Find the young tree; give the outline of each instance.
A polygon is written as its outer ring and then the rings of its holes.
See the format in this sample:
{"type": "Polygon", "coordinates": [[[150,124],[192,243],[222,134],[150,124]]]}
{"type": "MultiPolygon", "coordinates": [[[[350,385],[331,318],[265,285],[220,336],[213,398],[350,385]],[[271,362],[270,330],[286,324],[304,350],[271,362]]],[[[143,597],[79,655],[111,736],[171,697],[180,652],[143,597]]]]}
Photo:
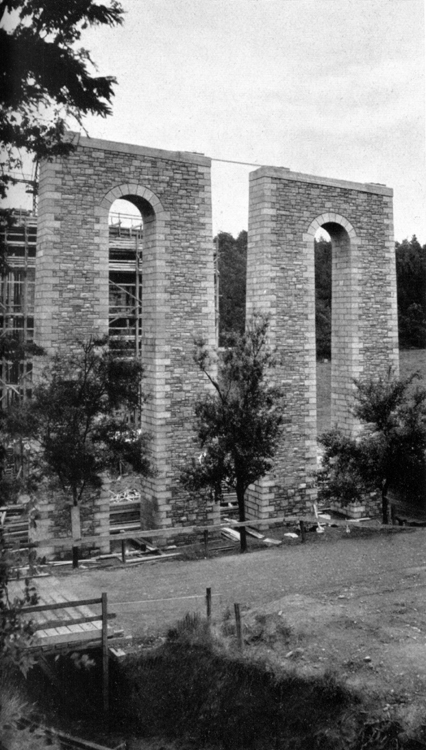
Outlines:
{"type": "Polygon", "coordinates": [[[363,381],[356,381],[357,388],[355,405],[353,411],[364,427],[358,439],[350,438],[335,430],[325,433],[319,441],[326,447],[320,474],[320,497],[326,500],[337,497],[344,505],[368,492],[377,491],[381,492],[383,524],[388,522],[388,490],[392,489],[396,494],[406,500],[416,503],[424,502],[426,473],[426,389],[413,384],[420,377],[417,372],[403,379],[396,379],[390,369],[387,376],[363,381]]]}
{"type": "MultiPolygon", "coordinates": [[[[218,375],[214,374],[215,364],[203,341],[197,342],[195,361],[211,383],[214,390],[195,404],[195,425],[202,453],[199,459],[193,459],[182,473],[182,483],[192,493],[209,490],[219,499],[223,485],[237,493],[240,522],[245,520],[245,495],[247,488],[270,470],[277,447],[283,419],[283,394],[281,389],[272,383],[275,361],[273,353],[267,343],[268,320],[260,315],[254,315],[242,335],[231,334],[227,337],[226,346],[217,363],[218,375]]],[[[246,528],[240,526],[241,552],[246,550],[246,528]]]]}
{"type": "Polygon", "coordinates": [[[79,508],[88,485],[100,485],[100,473],[116,467],[119,460],[129,463],[135,470],[144,475],[149,475],[148,436],[133,428],[128,419],[129,412],[140,411],[144,400],[141,389],[142,367],[138,360],[118,357],[108,348],[106,339],[98,340],[92,339],[80,344],[76,352],[55,355],[34,392],[31,400],[12,409],[5,415],[5,431],[12,436],[21,436],[30,441],[32,446],[32,470],[29,475],[34,481],[45,476],[55,477],[64,491],[69,495],[75,510],[73,514],[77,528],[79,524],[79,508]]]}

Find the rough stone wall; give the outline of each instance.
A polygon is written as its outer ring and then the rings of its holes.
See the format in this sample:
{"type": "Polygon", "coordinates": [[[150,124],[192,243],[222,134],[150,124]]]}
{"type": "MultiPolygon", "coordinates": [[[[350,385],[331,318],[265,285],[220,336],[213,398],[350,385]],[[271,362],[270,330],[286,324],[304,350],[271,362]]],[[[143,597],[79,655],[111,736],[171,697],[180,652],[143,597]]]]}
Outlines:
{"type": "Polygon", "coordinates": [[[392,214],[392,191],[384,186],[358,184],[294,173],[284,169],[261,168],[250,175],[250,199],[247,283],[247,312],[257,309],[271,314],[270,342],[277,347],[280,363],[276,376],[287,392],[286,423],[282,443],[276,459],[274,472],[250,492],[249,512],[264,517],[304,508],[315,498],[314,478],[317,462],[316,435],[315,281],[314,276],[314,234],[321,225],[330,233],[333,248],[332,422],[353,435],[356,428],[350,412],[354,377],[383,373],[390,364],[398,369],[396,286],[392,214]]]}
{"type": "Polygon", "coordinates": [[[198,154],[165,151],[77,137],[75,150],[68,159],[42,164],[40,176],[39,220],[35,299],[36,341],[51,353],[62,346],[72,346],[75,339],[108,331],[108,211],[116,198],[128,199],[141,210],[144,221],[142,312],[142,359],[145,370],[143,389],[151,396],[143,415],[143,428],[151,433],[151,452],[155,475],[144,483],[146,497],[155,502],[158,526],[184,525],[205,520],[210,509],[187,501],[178,483],[181,462],[192,450],[193,399],[207,387],[192,359],[194,334],[203,336],[211,347],[215,345],[214,280],[211,209],[210,159],[198,154]]]}

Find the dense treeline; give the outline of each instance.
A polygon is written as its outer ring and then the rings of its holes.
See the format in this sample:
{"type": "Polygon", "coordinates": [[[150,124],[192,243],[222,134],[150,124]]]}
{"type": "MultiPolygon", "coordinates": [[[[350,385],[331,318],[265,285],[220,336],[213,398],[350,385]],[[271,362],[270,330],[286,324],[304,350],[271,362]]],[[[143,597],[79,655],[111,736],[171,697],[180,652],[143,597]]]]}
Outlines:
{"type": "Polygon", "coordinates": [[[396,263],[398,294],[398,316],[400,348],[424,348],[426,344],[426,245],[421,246],[414,234],[410,242],[407,238],[401,243],[396,242],[396,263]]]}
{"type": "Polygon", "coordinates": [[[331,356],[331,313],[332,279],[331,264],[332,252],[331,243],[321,238],[319,241],[315,241],[315,281],[316,303],[316,339],[317,357],[328,358],[331,356]]]}
{"type": "Polygon", "coordinates": [[[219,277],[219,297],[220,343],[223,343],[223,333],[232,331],[239,334],[244,333],[245,321],[247,251],[247,232],[243,229],[236,239],[229,233],[220,233],[215,240],[217,255],[217,265],[219,277]]]}
{"type": "MultiPolygon", "coordinates": [[[[411,240],[406,239],[401,243],[395,243],[398,303],[399,342],[401,348],[426,348],[426,244],[422,247],[414,235],[411,240]]],[[[216,246],[218,254],[220,331],[221,340],[225,331],[242,332],[244,327],[247,256],[247,232],[242,230],[236,239],[229,233],[220,233],[216,239],[216,246]]],[[[331,351],[331,243],[321,239],[315,243],[316,322],[317,357],[330,357],[331,351]]]]}

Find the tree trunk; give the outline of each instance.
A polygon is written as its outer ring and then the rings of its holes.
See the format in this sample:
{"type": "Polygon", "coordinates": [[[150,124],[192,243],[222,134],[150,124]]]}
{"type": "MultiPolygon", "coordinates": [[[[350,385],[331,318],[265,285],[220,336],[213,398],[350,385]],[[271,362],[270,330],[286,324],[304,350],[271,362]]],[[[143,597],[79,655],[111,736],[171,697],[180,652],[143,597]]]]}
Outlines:
{"type": "Polygon", "coordinates": [[[388,484],[387,480],[383,480],[382,485],[381,491],[382,507],[382,524],[388,524],[388,498],[387,496],[388,484]]]}
{"type": "MultiPolygon", "coordinates": [[[[239,521],[242,522],[246,521],[245,514],[245,493],[244,488],[240,486],[237,481],[237,487],[236,491],[239,511],[239,521]]],[[[246,552],[247,548],[246,528],[243,526],[239,527],[240,537],[240,553],[246,552]]]]}
{"type": "MultiPolygon", "coordinates": [[[[71,509],[71,516],[72,536],[73,540],[77,540],[81,539],[81,531],[80,512],[80,508],[75,497],[74,499],[74,503],[71,509]]],[[[73,568],[78,568],[78,546],[72,546],[72,564],[73,568]]]]}

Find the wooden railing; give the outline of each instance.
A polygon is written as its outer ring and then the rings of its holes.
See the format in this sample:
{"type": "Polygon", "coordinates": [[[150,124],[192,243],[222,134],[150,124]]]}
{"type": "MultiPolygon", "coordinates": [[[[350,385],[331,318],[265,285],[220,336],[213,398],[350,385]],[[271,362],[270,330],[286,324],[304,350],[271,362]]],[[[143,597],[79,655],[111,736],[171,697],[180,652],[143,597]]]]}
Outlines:
{"type": "MultiPolygon", "coordinates": [[[[202,534],[221,530],[230,524],[223,522],[219,524],[207,525],[175,526],[166,528],[148,529],[141,529],[133,531],[128,531],[118,534],[84,536],[78,539],[73,539],[69,537],[50,538],[39,540],[30,545],[35,547],[44,546],[53,546],[64,549],[102,542],[143,538],[162,538],[175,537],[181,535],[202,534]]],[[[319,520],[312,514],[303,514],[295,516],[281,516],[265,519],[248,518],[244,521],[233,522],[232,527],[237,528],[245,526],[266,528],[276,524],[290,524],[299,525],[301,521],[306,524],[315,524],[319,520]]],[[[333,518],[332,525],[345,527],[350,523],[355,523],[356,519],[341,520],[333,518]]],[[[367,528],[372,525],[364,522],[362,528],[367,528]]],[[[373,528],[378,528],[376,523],[373,528]]]]}
{"type": "MultiPolygon", "coordinates": [[[[101,615],[92,615],[64,620],[51,620],[40,622],[34,622],[33,627],[34,631],[60,627],[68,627],[79,624],[92,622],[101,621],[101,626],[100,641],[102,649],[102,683],[103,705],[105,713],[108,714],[109,702],[109,666],[108,643],[108,620],[117,616],[113,613],[108,613],[107,593],[103,592],[100,598],[94,598],[34,605],[23,607],[22,614],[25,615],[39,613],[45,611],[53,611],[61,609],[69,609],[93,605],[101,605],[101,615]]],[[[66,634],[64,634],[64,642],[66,646],[66,634]]],[[[41,661],[41,666],[45,665],[45,662],[41,661]]],[[[73,642],[71,647],[75,647],[75,642],[73,642]]]]}

